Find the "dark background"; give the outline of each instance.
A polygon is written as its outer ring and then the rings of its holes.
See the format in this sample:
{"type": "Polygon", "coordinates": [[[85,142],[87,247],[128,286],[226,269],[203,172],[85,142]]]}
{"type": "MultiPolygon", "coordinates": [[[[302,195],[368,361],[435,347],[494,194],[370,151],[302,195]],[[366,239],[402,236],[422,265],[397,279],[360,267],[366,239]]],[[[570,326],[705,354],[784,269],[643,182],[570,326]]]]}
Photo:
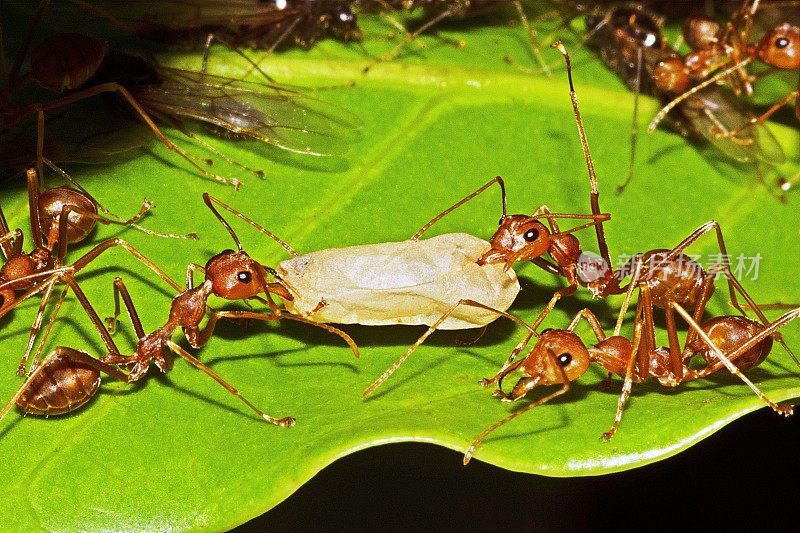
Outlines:
{"type": "MultiPolygon", "coordinates": [[[[475,460],[463,468],[460,453],[429,444],[410,443],[379,446],[348,456],[329,466],[277,507],[235,530],[239,533],[267,530],[408,530],[415,527],[430,530],[533,530],[537,531],[642,529],[652,531],[708,527],[716,531],[731,527],[775,531],[800,531],[800,457],[800,418],[783,419],[768,409],[763,409],[739,420],[675,457],[638,469],[599,477],[553,478],[510,472],[475,460]]],[[[530,453],[536,453],[535,442],[531,443],[530,453]]]]}

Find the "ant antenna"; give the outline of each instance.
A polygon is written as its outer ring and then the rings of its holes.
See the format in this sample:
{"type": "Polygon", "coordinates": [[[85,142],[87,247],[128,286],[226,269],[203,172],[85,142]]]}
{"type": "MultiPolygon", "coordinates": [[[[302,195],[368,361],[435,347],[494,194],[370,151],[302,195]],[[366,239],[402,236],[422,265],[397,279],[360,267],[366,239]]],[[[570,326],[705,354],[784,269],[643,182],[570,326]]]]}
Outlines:
{"type": "MultiPolygon", "coordinates": [[[[599,193],[596,173],[590,151],[578,104],[577,95],[575,91],[572,76],[571,59],[566,49],[561,41],[556,41],[550,46],[556,49],[563,55],[566,65],[570,91],[570,97],[578,129],[584,156],[589,176],[591,189],[590,196],[590,201],[593,214],[600,214],[599,201],[599,193]]],[[[598,239],[600,254],[609,265],[611,264],[609,252],[606,242],[602,224],[597,224],[595,228],[598,239]]]]}
{"type": "Polygon", "coordinates": [[[295,257],[299,255],[290,245],[273,233],[235,209],[208,193],[203,193],[204,202],[228,231],[236,244],[239,251],[243,251],[240,241],[231,227],[212,204],[215,203],[225,209],[238,218],[249,224],[275,241],[291,255],[295,257]]]}
{"type": "Polygon", "coordinates": [[[412,236],[410,240],[417,240],[434,224],[448,214],[477,196],[497,182],[501,190],[501,202],[502,216],[501,220],[506,218],[507,214],[506,201],[506,192],[503,177],[497,176],[472,193],[468,195],[440,213],[427,223],[416,233],[412,236]]]}
{"type": "Polygon", "coordinates": [[[243,248],[239,239],[235,232],[229,224],[221,215],[217,210],[211,203],[211,197],[208,193],[204,193],[203,196],[204,201],[207,206],[212,212],[221,224],[224,226],[231,236],[235,243],[239,252],[243,251],[243,248]]]}

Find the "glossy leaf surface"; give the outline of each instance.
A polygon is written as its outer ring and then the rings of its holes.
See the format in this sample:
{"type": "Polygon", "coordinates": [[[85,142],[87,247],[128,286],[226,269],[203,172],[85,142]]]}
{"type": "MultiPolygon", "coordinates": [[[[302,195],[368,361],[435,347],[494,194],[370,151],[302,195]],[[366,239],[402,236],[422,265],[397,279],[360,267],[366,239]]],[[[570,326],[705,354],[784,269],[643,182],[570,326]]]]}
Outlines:
{"type": "MultiPolygon", "coordinates": [[[[356,450],[392,441],[417,440],[463,450],[479,431],[510,411],[476,383],[496,370],[522,334],[507,322],[496,322],[474,345],[460,346],[458,333],[436,333],[369,402],[360,393],[425,330],[417,327],[345,327],[363,350],[357,361],[338,338],[304,324],[224,324],[197,356],[270,414],[298,418],[293,429],[269,427],[206,376],[179,360],[167,376],[155,373],[134,387],[106,379],[97,398],[80,412],[61,418],[38,419],[13,412],[0,425],[0,512],[6,528],[55,530],[224,529],[239,524],[277,504],[331,461],[356,450]]],[[[180,281],[189,262],[201,263],[234,243],[202,204],[201,193],[208,190],[281,236],[299,251],[408,238],[434,215],[497,174],[506,178],[511,212],[530,212],[545,202],[556,212],[588,212],[588,183],[559,54],[543,50],[555,72],[551,78],[525,74],[500,60],[505,53],[530,63],[519,28],[506,26],[502,17],[446,33],[466,41],[463,49],[426,37],[427,48],[360,73],[369,60],[359,48],[330,42],[263,60],[264,69],[283,83],[322,87],[314,96],[355,113],[365,125],[343,158],[324,159],[288,154],[267,146],[255,155],[236,143],[208,139],[232,158],[265,171],[264,181],[220,161],[216,171],[241,178],[245,185],[238,193],[197,176],[177,157],[157,145],[113,166],[70,166],[69,171],[112,211],[128,216],[145,196],[158,206],[143,224],[159,231],[200,232],[200,242],[166,240],[116,228],[100,228],[93,241],[118,235],[132,242],[180,281]]],[[[601,185],[601,207],[614,215],[606,233],[615,260],[654,247],[671,247],[707,219],[720,220],[734,261],[742,254],[743,282],[758,302],[800,302],[795,256],[800,236],[796,217],[800,196],[789,192],[786,205],[775,200],[746,167],[734,167],[665,130],[640,139],[640,163],[635,181],[622,197],[612,193],[627,169],[631,94],[586,51],[573,44],[576,85],[601,185]]],[[[763,403],[737,380],[726,375],[669,390],[653,385],[636,386],[617,436],[607,444],[598,439],[612,422],[620,382],[609,391],[601,387],[602,373],[594,370],[576,383],[567,395],[514,421],[487,440],[475,457],[510,469],[553,476],[594,475],[631,468],[671,456],[763,403]]],[[[122,251],[113,251],[92,265],[79,277],[101,317],[113,313],[112,278],[120,274],[127,281],[148,331],[163,323],[173,293],[122,251]]],[[[0,378],[2,398],[10,397],[21,382],[13,373],[38,304],[34,301],[0,320],[7,362],[0,378]]],[[[488,239],[501,212],[496,191],[488,193],[441,221],[431,232],[465,231],[488,239]]],[[[749,375],[775,401],[800,396],[797,368],[778,347],[767,362],[749,375]]],[[[102,355],[102,346],[76,301],[69,299],[47,346],[65,345],[102,355]]],[[[518,268],[524,288],[511,312],[532,319],[560,283],[535,267],[518,268]]],[[[581,307],[590,306],[611,330],[619,301],[593,302],[584,292],[558,306],[546,325],[562,328],[581,307]]],[[[287,256],[276,244],[239,222],[233,223],[247,251],[272,266],[287,256]]],[[[3,208],[12,226],[28,230],[24,186],[17,180],[3,185],[3,208]]],[[[796,124],[772,127],[794,169],[799,157],[796,124]]],[[[214,49],[214,72],[236,77],[247,68],[236,55],[214,49]]],[[[386,26],[372,22],[366,47],[385,51],[386,26]]],[[[703,264],[712,263],[716,251],[711,237],[693,248],[703,264]]],[[[160,58],[173,66],[197,67],[200,56],[176,54],[160,58]]],[[[712,301],[711,313],[731,313],[722,289],[712,301]]],[[[785,327],[786,342],[800,348],[800,323],[785,327]]],[[[128,323],[115,337],[129,351],[134,344],[128,323]]],[[[170,138],[193,150],[203,151],[176,132],[170,138]]],[[[643,124],[657,107],[650,102],[642,106],[643,124]]],[[[591,232],[583,233],[585,248],[596,250],[591,232]]],[[[72,260],[88,250],[90,244],[70,250],[72,260]]],[[[215,300],[216,308],[236,306],[215,300]]]]}

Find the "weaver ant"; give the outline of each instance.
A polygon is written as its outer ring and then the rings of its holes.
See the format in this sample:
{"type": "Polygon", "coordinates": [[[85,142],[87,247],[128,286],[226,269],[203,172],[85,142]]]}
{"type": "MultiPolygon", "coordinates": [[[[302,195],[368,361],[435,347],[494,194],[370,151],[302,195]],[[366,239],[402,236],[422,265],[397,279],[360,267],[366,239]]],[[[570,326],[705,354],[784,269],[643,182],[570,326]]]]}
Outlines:
{"type": "MultiPolygon", "coordinates": [[[[598,319],[589,309],[584,309],[577,314],[566,329],[548,329],[539,334],[535,345],[525,357],[510,365],[504,365],[496,375],[480,382],[485,386],[497,383],[499,388],[492,394],[505,402],[517,401],[539,386],[562,385],[558,389],[528,404],[488,427],[475,438],[465,453],[464,464],[469,462],[474,452],[488,435],[503,425],[526,412],[566,393],[570,387],[570,383],[583,375],[594,362],[611,374],[616,374],[624,378],[613,424],[601,437],[607,442],[617,431],[633,382],[639,383],[654,377],[662,386],[675,387],[684,382],[702,379],[724,369],[735,375],[751,388],[755,394],[780,415],[789,416],[794,412],[792,406],[775,404],[753,383],[742,372],[758,365],[766,359],[779,329],[800,316],[800,307],[788,312],[771,323],[755,321],[740,315],[719,316],[700,322],[710,295],[711,285],[706,286],[697,308],[691,313],[675,301],[669,301],[669,309],[682,317],[690,327],[684,342],[680,347],[675,321],[667,323],[669,348],[658,348],[656,343],[652,309],[655,304],[650,286],[639,282],[644,257],[636,256],[633,276],[612,335],[607,337],[598,319]],[[620,335],[622,322],[635,286],[639,288],[640,294],[635,313],[633,339],[620,335]],[[573,331],[582,318],[587,321],[597,339],[595,347],[588,347],[573,331]],[[502,380],[514,370],[521,370],[523,375],[508,394],[502,390],[502,380]],[[698,356],[703,360],[702,365],[694,364],[698,356]]],[[[510,359],[522,351],[537,331],[527,326],[530,332],[515,348],[510,359]]],[[[750,302],[749,297],[739,283],[735,282],[736,289],[750,302]]],[[[725,265],[716,265],[709,270],[725,272],[725,265]]],[[[800,362],[789,352],[796,364],[800,367],[800,362]]]]}
{"type": "Polygon", "coordinates": [[[119,28],[132,34],[162,42],[193,45],[203,43],[208,34],[213,34],[221,40],[236,47],[246,46],[271,51],[293,44],[306,48],[328,36],[343,41],[359,41],[363,34],[357,22],[357,12],[378,13],[424,10],[427,20],[413,32],[409,32],[398,22],[390,20],[393,25],[401,28],[406,37],[396,47],[381,56],[380,60],[390,60],[397,56],[401,49],[423,33],[445,20],[454,19],[459,20],[483,15],[508,6],[514,7],[530,41],[532,51],[546,73],[550,70],[541,60],[533,31],[528,24],[527,17],[519,0],[272,0],[264,2],[240,3],[234,6],[216,0],[151,2],[145,11],[140,5],[99,1],[69,0],[73,4],[109,21],[119,28]]]}
{"type": "MultiPolygon", "coordinates": [[[[97,223],[131,226],[150,235],[173,238],[197,238],[197,234],[181,235],[160,233],[140,227],[136,223],[153,207],[149,201],[144,201],[138,213],[128,220],[119,219],[103,208],[64,171],[45,159],[45,163],[58,172],[75,187],[43,188],[40,176],[33,167],[26,171],[31,232],[34,248],[31,252],[23,252],[23,235],[20,229],[10,231],[0,206],[0,248],[5,260],[0,270],[0,283],[4,287],[0,292],[0,312],[15,304],[15,292],[32,289],[42,278],[41,274],[62,267],[68,245],[85,240],[97,223]],[[98,207],[107,214],[98,214],[98,207]]],[[[20,365],[20,371],[24,370],[24,358],[20,365]]]]}
{"type": "MultiPolygon", "coordinates": [[[[586,19],[587,35],[590,43],[597,47],[603,61],[618,74],[635,95],[631,132],[631,148],[628,174],[624,182],[616,187],[617,194],[621,193],[633,178],[637,138],[638,95],[642,93],[657,97],[665,102],[686,91],[689,81],[687,66],[692,60],[690,56],[682,56],[670,48],[661,31],[663,20],[639,4],[626,3],[597,13],[586,19]]],[[[670,117],[681,134],[707,141],[730,158],[743,163],[757,163],[761,161],[775,164],[783,162],[784,154],[778,142],[766,127],[758,125],[740,133],[738,137],[720,136],[718,132],[740,130],[757,115],[754,110],[735,96],[729,89],[718,85],[707,85],[678,102],[670,117]]]]}
{"type": "MultiPolygon", "coordinates": [[[[29,349],[38,332],[45,306],[54,285],[59,282],[67,284],[56,304],[49,322],[53,324],[69,289],[73,291],[109,352],[98,360],[84,351],[59,346],[39,364],[34,364],[25,382],[0,413],[0,419],[16,404],[26,413],[50,415],[66,413],[79,408],[93,397],[99,387],[101,371],[128,384],[144,378],[152,362],[164,373],[172,369],[172,362],[166,355],[170,351],[185,359],[208,375],[241,400],[266,421],[276,425],[289,426],[294,423],[293,417],[273,418],[259,409],[219,376],[170,339],[177,328],[181,328],[191,347],[198,349],[208,342],[219,318],[270,320],[288,319],[311,324],[338,335],[347,342],[355,356],[359,356],[358,348],[347,334],[331,326],[316,323],[304,317],[281,310],[273,301],[271,294],[276,294],[286,301],[292,298],[282,286],[268,280],[274,271],[252,259],[242,248],[237,236],[212,204],[218,200],[204,193],[204,202],[225,228],[229,231],[237,246],[237,251],[226,250],[209,259],[204,267],[191,263],[187,268],[185,290],[148,259],[124,241],[113,239],[99,245],[71,266],[59,268],[37,276],[46,278],[24,298],[38,291],[47,290],[30,335],[29,349]],[[173,298],[168,318],[162,326],[150,333],[145,332],[129,292],[122,279],[118,277],[114,280],[115,316],[108,320],[108,329],[99,317],[75,278],[76,274],[105,250],[117,245],[122,245],[163,280],[181,292],[173,298]],[[129,316],[138,340],[134,355],[123,355],[111,337],[120,311],[120,297],[129,316]],[[208,310],[207,299],[212,295],[230,300],[255,299],[268,304],[270,312],[208,310]],[[193,276],[197,269],[205,271],[204,281],[195,286],[193,276]],[[208,322],[201,328],[200,323],[209,311],[208,322]]],[[[35,358],[41,352],[49,332],[48,327],[35,358]]],[[[9,284],[0,283],[0,290],[9,284]]]]}
{"type": "MultiPolygon", "coordinates": [[[[41,0],[24,40],[6,79],[6,83],[0,92],[0,118],[5,128],[14,125],[30,115],[37,115],[37,169],[41,175],[44,171],[39,163],[43,158],[44,143],[45,113],[62,108],[96,95],[113,92],[121,96],[132,111],[151,131],[162,144],[185,159],[204,176],[238,188],[241,183],[236,179],[229,179],[210,172],[206,167],[213,164],[212,160],[201,158],[176,145],[165,136],[145,109],[132,94],[130,90],[114,79],[99,80],[96,84],[90,86],[107,57],[107,45],[104,41],[91,36],[75,33],[58,33],[47,37],[29,51],[36,30],[49,4],[49,0],[41,0]],[[18,105],[12,104],[12,97],[18,90],[31,82],[57,93],[71,91],[49,102],[18,105]],[[28,56],[30,68],[27,72],[21,74],[22,64],[28,56]]],[[[177,122],[174,118],[171,123],[177,122]]]]}
{"type": "MultiPolygon", "coordinates": [[[[509,270],[516,261],[528,260],[548,272],[565,277],[569,285],[555,292],[548,304],[533,322],[531,329],[535,331],[561,298],[574,294],[580,286],[586,287],[596,299],[625,293],[630,285],[622,286],[622,282],[632,272],[630,263],[613,270],[602,224],[598,223],[604,215],[600,213],[596,177],[572,81],[570,58],[562,44],[557,42],[552,45],[562,53],[566,62],[571,98],[592,187],[590,198],[600,253],[599,257],[583,253],[578,239],[570,233],[554,239],[553,234],[538,219],[548,215],[524,215],[502,216],[498,230],[490,240],[491,246],[478,262],[488,264],[499,263],[509,270]],[[541,256],[548,252],[553,262],[541,256]]],[[[673,302],[692,310],[696,308],[704,291],[713,291],[716,273],[707,273],[700,264],[684,253],[686,248],[707,233],[714,231],[723,262],[719,270],[727,277],[732,305],[744,313],[735,296],[735,279],[730,270],[728,254],[719,224],[715,221],[709,221],[698,228],[672,249],[653,249],[643,254],[643,268],[637,284],[648,284],[654,305],[665,310],[667,323],[674,323],[673,302]]],[[[392,365],[363,392],[364,397],[371,395],[437,328],[439,324],[434,324],[392,365]]],[[[450,309],[440,321],[463,305],[485,309],[485,302],[462,300],[450,309]]],[[[749,295],[744,294],[747,303],[764,323],[769,322],[749,295]]],[[[512,354],[503,367],[510,366],[516,353],[512,354]]]]}
{"type": "MultiPolygon", "coordinates": [[[[695,49],[685,58],[682,65],[668,64],[663,66],[663,78],[669,80],[672,92],[683,93],[663,107],[650,123],[649,130],[652,131],[668,112],[682,101],[711,84],[725,78],[736,93],[743,93],[749,96],[753,94],[753,82],[775,71],[800,71],[800,27],[786,21],[770,29],[755,45],[749,41],[754,16],[759,8],[759,0],[756,0],[748,8],[748,0],[744,0],[738,12],[723,26],[708,18],[700,17],[689,19],[683,28],[686,41],[695,49]],[[756,60],[766,65],[768,69],[756,74],[751,74],[744,68],[756,60]],[[699,80],[705,80],[693,86],[699,80]]],[[[736,139],[749,128],[762,124],[787,103],[795,99],[795,114],[800,120],[800,78],[798,88],[791,91],[759,116],[753,117],[744,124],[734,129],[716,128],[716,136],[736,139]]],[[[736,142],[748,142],[740,139],[736,142]]]]}
{"type": "Polygon", "coordinates": [[[68,0],[73,4],[107,20],[123,30],[141,37],[172,44],[203,44],[208,34],[212,34],[236,47],[246,46],[255,49],[273,50],[291,44],[306,48],[329,35],[343,41],[359,40],[362,36],[353,7],[358,0],[276,0],[230,3],[217,0],[169,1],[149,2],[146,6],[134,3],[107,2],[103,0],[68,0]]]}

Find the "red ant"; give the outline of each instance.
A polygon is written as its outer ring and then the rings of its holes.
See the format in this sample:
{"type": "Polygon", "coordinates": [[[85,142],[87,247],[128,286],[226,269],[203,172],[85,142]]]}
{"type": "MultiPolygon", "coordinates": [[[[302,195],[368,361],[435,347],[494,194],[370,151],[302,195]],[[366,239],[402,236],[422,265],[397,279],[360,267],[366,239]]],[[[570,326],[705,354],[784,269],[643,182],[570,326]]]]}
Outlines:
{"type": "MultiPolygon", "coordinates": [[[[153,207],[149,201],[144,201],[137,215],[130,219],[124,220],[99,214],[98,207],[109,213],[103,208],[65,172],[45,159],[46,163],[57,171],[77,188],[59,187],[43,189],[40,177],[33,167],[26,171],[31,229],[34,248],[30,253],[23,252],[23,235],[19,228],[11,232],[0,207],[0,245],[5,261],[0,269],[0,312],[5,313],[7,308],[15,306],[16,292],[29,290],[35,287],[49,271],[62,267],[68,245],[85,240],[97,223],[132,226],[148,234],[163,237],[197,239],[197,234],[181,235],[160,233],[140,227],[136,223],[153,207]]],[[[23,357],[17,373],[24,373],[26,357],[23,357]]]]}
{"type": "MultiPolygon", "coordinates": [[[[211,377],[240,399],[266,421],[276,425],[289,426],[294,423],[293,417],[273,418],[259,409],[219,376],[170,339],[177,328],[181,328],[191,347],[198,349],[208,342],[219,318],[269,320],[288,319],[311,324],[338,335],[347,342],[355,356],[359,356],[358,348],[347,334],[329,325],[316,323],[302,316],[283,311],[273,302],[271,294],[276,294],[286,301],[292,298],[282,286],[268,279],[275,271],[252,259],[242,248],[237,236],[212,204],[219,201],[205,193],[204,202],[232,236],[238,251],[226,250],[212,257],[204,267],[193,263],[187,267],[186,288],[172,300],[169,316],[164,325],[149,334],[145,332],[129,292],[121,278],[114,279],[115,316],[108,321],[110,330],[106,328],[75,279],[75,274],[105,250],[113,246],[122,245],[166,282],[180,290],[180,286],[148,259],[127,244],[116,239],[99,245],[71,266],[54,269],[38,286],[52,288],[57,281],[67,285],[56,305],[49,322],[53,324],[67,293],[67,289],[72,289],[107,348],[108,354],[98,359],[83,351],[60,346],[32,370],[25,382],[0,413],[0,420],[16,403],[24,412],[48,415],[66,413],[79,408],[93,397],[99,386],[101,372],[129,383],[142,379],[153,362],[163,373],[172,369],[172,362],[166,355],[170,351],[185,359],[211,377]],[[139,340],[134,355],[123,355],[111,338],[120,310],[119,299],[121,298],[139,340]],[[200,329],[200,323],[209,310],[206,301],[212,295],[230,300],[256,299],[269,305],[270,313],[246,311],[211,311],[206,325],[200,329]],[[193,273],[199,269],[204,270],[205,278],[201,284],[194,286],[193,273]]],[[[35,339],[49,293],[44,299],[30,336],[35,339]]],[[[38,346],[41,351],[50,328],[38,346]]]]}
{"type": "MultiPolygon", "coordinates": [[[[556,237],[537,219],[547,216],[529,216],[524,215],[502,216],[498,230],[490,240],[491,248],[480,258],[479,263],[501,263],[508,269],[517,261],[528,260],[548,272],[565,277],[569,285],[555,292],[549,303],[534,321],[530,329],[536,330],[562,297],[573,295],[580,285],[586,287],[596,299],[624,293],[630,285],[622,286],[622,282],[631,272],[631,262],[618,269],[613,270],[602,224],[595,224],[600,256],[593,256],[583,253],[578,239],[570,233],[556,237]],[[552,262],[542,257],[545,252],[551,256],[552,262]]],[[[672,303],[676,303],[691,310],[697,308],[702,294],[713,291],[715,279],[719,271],[727,278],[732,305],[744,313],[735,296],[736,280],[730,270],[727,251],[719,224],[715,221],[709,221],[698,228],[672,249],[654,249],[642,254],[642,273],[637,283],[649,285],[654,306],[664,309],[668,326],[675,322],[672,303]],[[723,264],[713,272],[706,272],[701,265],[685,254],[683,250],[710,231],[715,232],[723,264]]],[[[552,45],[563,54],[567,67],[571,98],[592,187],[591,202],[593,217],[601,217],[596,177],[572,81],[570,58],[562,44],[558,41],[552,45]]],[[[434,324],[391,366],[363,392],[364,397],[371,395],[438,327],[434,324]]],[[[763,323],[769,322],[752,299],[744,292],[745,300],[763,323]]],[[[442,320],[462,305],[484,308],[485,306],[464,300],[455,305],[443,316],[442,320]]],[[[512,353],[503,368],[511,366],[516,353],[512,353]]]]}
{"type": "MultiPolygon", "coordinates": [[[[683,57],[670,48],[662,33],[662,20],[639,4],[625,3],[605,10],[587,18],[588,40],[597,47],[604,62],[617,73],[635,94],[631,131],[631,148],[628,175],[615,191],[620,194],[633,178],[637,136],[638,95],[642,93],[656,96],[665,102],[686,91],[690,82],[687,65],[693,64],[691,55],[683,57]]],[[[734,160],[745,163],[782,163],[785,157],[779,144],[766,127],[758,126],[742,131],[738,137],[719,136],[718,131],[735,131],[749,124],[757,114],[728,89],[718,85],[711,85],[697,91],[678,104],[670,116],[681,134],[706,141],[734,160]]]]}
{"type": "MultiPolygon", "coordinates": [[[[701,379],[724,369],[737,376],[777,413],[787,417],[793,413],[792,406],[775,404],[742,373],[764,361],[770,352],[777,330],[800,316],[800,307],[789,312],[770,323],[760,323],[743,316],[718,316],[700,323],[711,292],[709,284],[704,291],[698,306],[692,315],[676,301],[669,302],[669,309],[679,314],[690,327],[682,349],[679,342],[675,322],[667,323],[669,348],[659,348],[656,344],[652,310],[655,303],[650,285],[639,281],[643,257],[634,258],[634,274],[612,335],[607,337],[597,317],[588,308],[579,312],[566,329],[548,329],[539,334],[536,344],[527,356],[510,365],[504,365],[496,375],[480,382],[485,386],[497,383],[500,388],[492,394],[506,402],[516,401],[539,386],[562,385],[559,389],[528,404],[488,427],[475,438],[465,453],[464,464],[469,462],[474,452],[488,435],[503,425],[526,412],[566,393],[572,382],[584,374],[593,362],[612,374],[622,376],[624,381],[613,424],[601,437],[607,442],[616,432],[633,383],[655,378],[662,386],[675,387],[686,381],[701,379]],[[640,295],[635,314],[633,339],[620,336],[620,330],[634,287],[639,287],[640,295]],[[597,344],[589,349],[573,331],[582,318],[586,319],[597,339],[597,344]],[[508,394],[502,390],[502,380],[514,370],[521,370],[523,375],[508,394]],[[699,367],[692,362],[699,355],[706,363],[699,367]]],[[[527,326],[530,332],[514,349],[511,359],[522,351],[536,331],[527,326]]],[[[737,281],[735,287],[749,302],[749,297],[737,281]]],[[[725,265],[717,265],[709,270],[725,271],[725,265]]]]}
{"type": "MultiPolygon", "coordinates": [[[[749,41],[754,16],[759,8],[759,0],[756,0],[748,8],[748,0],[744,0],[741,7],[731,20],[723,26],[708,18],[698,17],[688,20],[683,30],[687,41],[695,50],[688,55],[682,65],[664,64],[664,79],[668,79],[673,92],[682,93],[662,109],[651,122],[648,130],[652,131],[668,112],[686,98],[723,78],[727,79],[734,91],[752,95],[754,81],[775,71],[800,71],[800,27],[786,22],[773,27],[755,45],[749,41]],[[744,67],[755,60],[766,64],[769,69],[757,74],[749,74],[744,67]],[[690,82],[705,80],[691,87],[690,82]]],[[[715,135],[734,139],[749,128],[762,124],[787,103],[795,99],[795,114],[800,120],[800,85],[759,116],[751,118],[746,124],[730,130],[718,128],[715,135]]]]}
{"type": "Polygon", "coordinates": [[[267,49],[271,51],[289,44],[307,48],[328,35],[343,41],[359,40],[362,36],[353,7],[357,0],[278,0],[247,3],[225,4],[212,0],[196,0],[191,3],[154,1],[144,5],[117,2],[69,0],[72,4],[112,22],[115,26],[138,36],[168,43],[203,43],[209,33],[236,47],[247,46],[256,49],[267,49]]]}
{"type": "Polygon", "coordinates": [[[214,163],[210,160],[200,158],[176,145],[165,136],[147,112],[126,87],[114,80],[107,81],[86,87],[85,86],[95,75],[106,57],[107,46],[104,41],[87,35],[72,33],[60,33],[46,37],[28,53],[36,30],[49,5],[49,0],[41,0],[21,47],[6,78],[6,83],[0,92],[0,119],[5,127],[14,125],[29,115],[37,115],[37,169],[41,175],[44,171],[40,163],[43,157],[44,141],[45,113],[58,109],[99,94],[114,92],[122,97],[134,113],[168,149],[180,155],[203,175],[224,184],[230,184],[237,188],[241,185],[238,180],[225,178],[211,172],[204,167],[214,163]],[[46,103],[35,103],[17,106],[12,103],[12,95],[31,81],[55,93],[70,92],[46,103]],[[30,66],[28,72],[21,74],[22,65],[27,55],[30,66]]]}

